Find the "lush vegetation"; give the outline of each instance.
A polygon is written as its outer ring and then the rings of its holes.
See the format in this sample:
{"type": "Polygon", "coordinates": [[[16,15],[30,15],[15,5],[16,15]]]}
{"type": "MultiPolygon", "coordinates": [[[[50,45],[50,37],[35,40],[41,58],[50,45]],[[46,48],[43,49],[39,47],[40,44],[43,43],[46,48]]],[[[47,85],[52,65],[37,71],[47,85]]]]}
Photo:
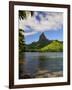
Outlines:
{"type": "Polygon", "coordinates": [[[41,44],[37,43],[33,43],[27,46],[26,49],[27,47],[26,51],[27,51],[31,52],[29,51],[34,52],[34,51],[41,52],[62,52],[63,50],[63,43],[59,41],[55,40],[52,41],[46,44],[45,43],[39,43],[41,44]],[[42,46],[40,45],[42,44],[42,46]]]}
{"type": "MultiPolygon", "coordinates": [[[[23,52],[25,48],[25,44],[24,37],[23,32],[24,34],[24,30],[23,30],[19,28],[19,53],[23,52]]],[[[19,20],[26,18],[26,14],[25,11],[19,11],[19,20]]]]}
{"type": "Polygon", "coordinates": [[[63,50],[63,42],[56,40],[48,40],[45,36],[43,32],[40,36],[38,41],[36,42],[32,42],[32,43],[28,45],[24,45],[26,46],[25,49],[26,47],[25,51],[32,52],[36,51],[39,52],[62,52],[63,50]]]}
{"type": "MultiPolygon", "coordinates": [[[[26,46],[25,44],[24,37],[24,33],[23,35],[24,32],[25,31],[19,28],[19,53],[25,52],[24,51],[26,46]]],[[[19,20],[24,19],[26,19],[27,18],[26,13],[26,11],[19,10],[19,20]]],[[[33,12],[31,11],[30,10],[31,16],[33,16],[33,12]]]]}
{"type": "Polygon", "coordinates": [[[25,49],[25,45],[24,36],[23,34],[25,32],[21,29],[19,29],[19,50],[20,54],[22,51],[23,53],[25,49]]]}
{"type": "Polygon", "coordinates": [[[62,52],[63,50],[63,44],[56,40],[54,41],[48,45],[42,48],[41,47],[41,51],[42,51],[45,52],[43,51],[55,52],[62,52]]]}

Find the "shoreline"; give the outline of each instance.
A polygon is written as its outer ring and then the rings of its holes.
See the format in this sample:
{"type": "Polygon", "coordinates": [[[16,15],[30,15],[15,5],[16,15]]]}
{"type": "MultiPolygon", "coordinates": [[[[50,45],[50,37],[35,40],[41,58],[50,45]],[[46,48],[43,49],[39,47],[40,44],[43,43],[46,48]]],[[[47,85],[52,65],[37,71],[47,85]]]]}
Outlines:
{"type": "Polygon", "coordinates": [[[30,73],[25,73],[20,76],[19,79],[23,79],[36,78],[50,78],[59,77],[63,77],[63,71],[58,71],[50,72],[46,70],[39,70],[38,72],[33,75],[28,74],[30,73]]]}
{"type": "Polygon", "coordinates": [[[63,72],[61,71],[47,72],[49,71],[39,71],[37,74],[36,78],[45,78],[58,77],[62,77],[63,76],[63,72]]]}

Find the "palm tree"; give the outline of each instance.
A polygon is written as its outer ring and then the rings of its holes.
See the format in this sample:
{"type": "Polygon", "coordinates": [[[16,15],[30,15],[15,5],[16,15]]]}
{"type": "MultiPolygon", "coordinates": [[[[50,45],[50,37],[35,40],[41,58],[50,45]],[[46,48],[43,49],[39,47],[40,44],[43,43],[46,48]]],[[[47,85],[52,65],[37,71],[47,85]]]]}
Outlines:
{"type": "Polygon", "coordinates": [[[25,46],[24,35],[23,36],[24,31],[21,29],[19,29],[19,52],[23,52],[25,50],[25,46]]]}
{"type": "Polygon", "coordinates": [[[26,18],[26,15],[25,11],[19,11],[19,18],[20,20],[26,18]]]}
{"type": "Polygon", "coordinates": [[[22,20],[20,19],[25,19],[26,17],[26,12],[30,12],[32,17],[33,15],[33,11],[23,11],[19,10],[19,19],[22,20]]]}
{"type": "MultiPolygon", "coordinates": [[[[24,51],[25,50],[25,46],[24,35],[23,34],[24,32],[25,31],[19,28],[19,51],[20,53],[24,51]]],[[[27,12],[28,12],[32,15],[30,16],[33,16],[33,11],[26,11],[19,10],[19,20],[21,20],[22,18],[22,20],[27,18],[27,12]]]]}
{"type": "MultiPolygon", "coordinates": [[[[25,48],[25,45],[24,36],[23,34],[24,32],[25,31],[19,28],[19,53],[23,52],[25,48]]],[[[19,11],[19,18],[20,20],[26,18],[26,14],[25,11],[19,11]]]]}

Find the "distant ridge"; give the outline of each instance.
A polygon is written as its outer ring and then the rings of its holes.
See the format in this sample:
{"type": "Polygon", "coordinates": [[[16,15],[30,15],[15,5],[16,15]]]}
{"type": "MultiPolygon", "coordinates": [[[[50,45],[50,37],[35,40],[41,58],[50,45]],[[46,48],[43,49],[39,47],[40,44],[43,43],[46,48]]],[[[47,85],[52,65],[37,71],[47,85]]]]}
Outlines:
{"type": "Polygon", "coordinates": [[[31,44],[27,45],[25,45],[26,47],[25,51],[29,51],[27,52],[32,51],[40,51],[42,52],[45,51],[43,52],[48,51],[52,51],[50,52],[54,51],[52,52],[57,51],[62,51],[63,49],[63,42],[61,41],[55,40],[51,40],[47,39],[44,33],[45,32],[41,33],[40,37],[39,35],[39,40],[36,42],[32,42],[31,44]]]}

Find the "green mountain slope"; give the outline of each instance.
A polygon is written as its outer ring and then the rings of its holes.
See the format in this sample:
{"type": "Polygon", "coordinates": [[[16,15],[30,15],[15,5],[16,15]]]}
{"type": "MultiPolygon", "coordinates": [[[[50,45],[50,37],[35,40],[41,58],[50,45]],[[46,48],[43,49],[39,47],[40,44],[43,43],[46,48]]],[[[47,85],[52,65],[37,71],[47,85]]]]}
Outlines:
{"type": "Polygon", "coordinates": [[[26,51],[40,51],[40,48],[42,48],[47,45],[51,43],[52,41],[47,39],[45,35],[44,34],[43,32],[40,36],[38,41],[36,42],[35,42],[30,43],[32,44],[26,45],[26,51]]]}
{"type": "Polygon", "coordinates": [[[37,52],[35,51],[39,52],[37,51],[42,52],[48,52],[46,51],[51,52],[58,52],[63,51],[63,42],[56,40],[51,40],[47,39],[45,35],[44,34],[43,32],[40,36],[38,41],[36,42],[32,42],[31,44],[25,45],[25,51],[30,52],[35,52],[33,51],[37,52]]]}
{"type": "Polygon", "coordinates": [[[54,40],[53,42],[48,45],[47,45],[44,47],[40,49],[40,50],[44,52],[47,51],[54,52],[58,52],[63,51],[63,45],[60,41],[54,40]]]}

